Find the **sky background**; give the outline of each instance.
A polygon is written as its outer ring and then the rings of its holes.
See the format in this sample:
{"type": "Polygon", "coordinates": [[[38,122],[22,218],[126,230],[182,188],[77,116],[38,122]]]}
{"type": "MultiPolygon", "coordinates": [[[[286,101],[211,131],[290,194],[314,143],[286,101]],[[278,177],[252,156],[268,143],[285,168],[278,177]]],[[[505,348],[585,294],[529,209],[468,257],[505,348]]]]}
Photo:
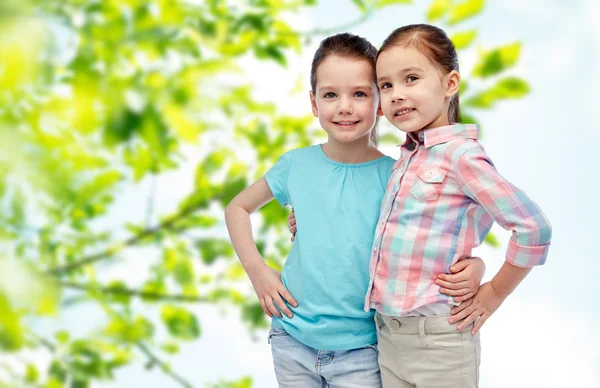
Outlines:
{"type": "MultiPolygon", "coordinates": [[[[474,28],[478,31],[477,46],[488,49],[517,41],[524,43],[520,62],[509,74],[522,77],[530,83],[533,91],[524,99],[502,102],[492,110],[475,113],[483,128],[482,143],[501,174],[523,190],[542,207],[553,225],[553,238],[547,263],[535,270],[483,327],[480,384],[483,388],[558,387],[600,387],[600,334],[594,328],[600,327],[600,301],[593,286],[600,273],[600,259],[593,239],[600,238],[598,200],[600,185],[594,174],[600,167],[595,154],[600,135],[594,120],[598,110],[600,27],[595,17],[600,14],[600,3],[595,0],[580,1],[498,0],[488,1],[483,14],[460,25],[459,30],[474,28]]],[[[255,388],[277,387],[265,330],[249,335],[238,314],[213,307],[192,307],[200,316],[202,331],[201,340],[182,346],[181,352],[170,360],[174,369],[198,387],[224,379],[233,380],[246,376],[253,376],[255,388]]],[[[287,69],[249,59],[242,62],[245,72],[256,84],[256,100],[276,102],[283,112],[299,115],[311,113],[308,95],[310,62],[321,37],[316,37],[300,56],[291,57],[287,69]],[[303,92],[291,94],[299,78],[303,84],[303,92]]],[[[424,15],[430,1],[416,1],[413,5],[387,7],[364,23],[348,30],[367,38],[378,47],[390,32],[401,25],[426,22],[424,15]]],[[[213,143],[205,143],[189,151],[189,163],[159,179],[156,214],[164,214],[173,210],[183,196],[191,190],[196,163],[213,143]]],[[[293,17],[293,25],[302,31],[338,26],[359,18],[359,13],[350,1],[325,1],[310,11],[293,17]]],[[[158,371],[146,371],[141,362],[116,373],[116,381],[93,385],[97,387],[175,387],[173,381],[158,371]]],[[[148,191],[152,182],[146,180],[125,190],[114,211],[119,216],[103,221],[105,226],[122,225],[124,220],[144,219],[145,203],[134,200],[148,191]]],[[[145,278],[148,258],[157,254],[139,249],[124,261],[102,272],[105,278],[125,277],[140,282],[145,278]]],[[[101,328],[97,320],[100,314],[84,307],[69,310],[48,325],[67,327],[75,334],[101,328]]],[[[490,280],[502,264],[509,233],[495,226],[492,230],[499,238],[502,248],[494,249],[484,246],[474,252],[488,264],[485,280],[490,280]]],[[[473,49],[459,57],[462,75],[467,79],[477,56],[473,49]]],[[[396,146],[385,146],[381,150],[394,158],[398,158],[396,146]]],[[[382,131],[397,134],[399,144],[404,137],[389,125],[382,125],[382,131]]]]}

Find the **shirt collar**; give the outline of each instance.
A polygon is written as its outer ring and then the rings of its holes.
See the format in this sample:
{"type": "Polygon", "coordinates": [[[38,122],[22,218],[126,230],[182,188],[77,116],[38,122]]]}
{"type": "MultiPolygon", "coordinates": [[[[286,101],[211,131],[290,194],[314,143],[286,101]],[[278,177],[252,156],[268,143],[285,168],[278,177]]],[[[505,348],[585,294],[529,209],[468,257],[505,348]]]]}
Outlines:
{"type": "Polygon", "coordinates": [[[410,143],[424,144],[426,148],[429,148],[452,140],[461,139],[478,139],[479,129],[479,125],[475,124],[453,124],[451,125],[427,129],[421,132],[416,137],[413,133],[408,133],[405,141],[401,146],[406,146],[410,143]]]}

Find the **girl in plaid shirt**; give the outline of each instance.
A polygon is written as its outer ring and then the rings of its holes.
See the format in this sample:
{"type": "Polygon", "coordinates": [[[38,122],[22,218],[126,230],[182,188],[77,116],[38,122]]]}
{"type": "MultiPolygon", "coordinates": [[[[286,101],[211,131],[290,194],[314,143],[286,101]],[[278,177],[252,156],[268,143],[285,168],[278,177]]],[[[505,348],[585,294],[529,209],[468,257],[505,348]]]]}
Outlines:
{"type": "Polygon", "coordinates": [[[479,329],[530,271],[532,267],[545,263],[551,236],[550,223],[537,205],[522,192],[500,175],[478,140],[478,125],[456,123],[460,122],[458,94],[460,79],[456,50],[444,31],[433,26],[420,24],[400,27],[383,42],[375,64],[383,114],[396,127],[407,134],[399,159],[395,164],[383,199],[371,255],[369,287],[365,298],[365,311],[375,309],[380,353],[379,358],[383,386],[407,388],[477,387],[480,357],[479,329]],[[455,306],[455,299],[440,292],[440,288],[448,285],[445,278],[453,265],[470,256],[473,248],[481,244],[494,221],[512,233],[503,267],[490,282],[482,284],[475,297],[455,306]]]}

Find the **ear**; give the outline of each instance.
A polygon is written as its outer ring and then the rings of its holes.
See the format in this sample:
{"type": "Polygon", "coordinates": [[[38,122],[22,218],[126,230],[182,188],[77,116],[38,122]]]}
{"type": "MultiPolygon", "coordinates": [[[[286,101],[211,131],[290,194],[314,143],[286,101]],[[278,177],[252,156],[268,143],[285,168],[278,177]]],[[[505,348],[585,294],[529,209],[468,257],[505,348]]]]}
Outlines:
{"type": "Polygon", "coordinates": [[[318,117],[318,107],[317,105],[315,96],[312,90],[308,92],[310,93],[309,94],[311,103],[312,112],[315,117],[318,117]]]}
{"type": "Polygon", "coordinates": [[[446,97],[450,97],[458,93],[459,92],[460,84],[460,72],[459,74],[456,70],[452,70],[446,77],[447,81],[446,82],[446,97]]]}

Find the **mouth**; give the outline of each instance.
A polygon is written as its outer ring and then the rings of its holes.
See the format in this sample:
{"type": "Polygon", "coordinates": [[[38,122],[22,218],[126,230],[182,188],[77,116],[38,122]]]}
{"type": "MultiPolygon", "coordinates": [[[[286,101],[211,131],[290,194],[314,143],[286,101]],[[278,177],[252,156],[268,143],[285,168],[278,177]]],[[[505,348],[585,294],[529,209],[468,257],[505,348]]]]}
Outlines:
{"type": "Polygon", "coordinates": [[[394,117],[398,118],[402,118],[408,115],[412,112],[416,110],[417,109],[411,108],[399,108],[394,111],[394,117]]]}
{"type": "Polygon", "coordinates": [[[333,123],[338,126],[345,127],[352,127],[360,123],[360,119],[359,121],[334,121],[333,123]]]}

